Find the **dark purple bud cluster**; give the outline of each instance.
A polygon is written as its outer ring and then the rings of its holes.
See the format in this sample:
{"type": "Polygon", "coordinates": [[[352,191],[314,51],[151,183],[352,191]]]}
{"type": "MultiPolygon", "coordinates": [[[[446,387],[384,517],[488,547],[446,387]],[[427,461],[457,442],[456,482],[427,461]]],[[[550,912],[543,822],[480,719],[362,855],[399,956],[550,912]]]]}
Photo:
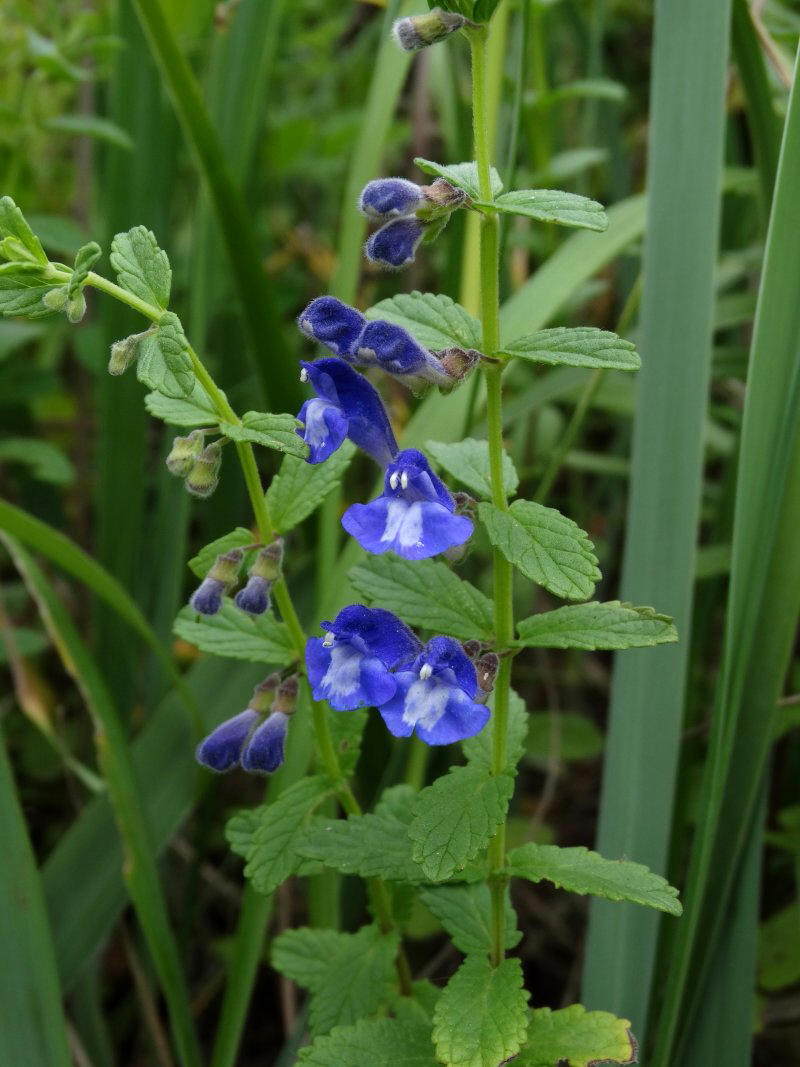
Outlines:
{"type": "Polygon", "coordinates": [[[358,205],[364,216],[384,223],[366,242],[365,253],[370,261],[390,269],[400,269],[414,261],[418,246],[424,240],[428,242],[436,238],[453,211],[467,202],[467,194],[440,177],[429,186],[421,186],[401,177],[371,180],[363,189],[358,205]]]}
{"type": "Polygon", "coordinates": [[[285,743],[290,718],[295,710],[299,685],[296,673],[282,680],[279,674],[272,674],[256,687],[246,709],[221,724],[202,741],[196,751],[196,760],[208,768],[219,773],[227,771],[238,765],[247,772],[264,774],[275,772],[284,761],[285,743]]]}
{"type": "MultiPolygon", "coordinates": [[[[269,609],[272,585],[282,576],[283,542],[279,537],[275,542],[259,550],[248,571],[247,583],[236,595],[234,602],[239,609],[251,615],[261,615],[269,609]]],[[[244,550],[237,548],[218,556],[210,570],[190,599],[190,605],[197,613],[209,616],[214,615],[221,609],[224,597],[237,582],[244,559],[244,550]]]]}

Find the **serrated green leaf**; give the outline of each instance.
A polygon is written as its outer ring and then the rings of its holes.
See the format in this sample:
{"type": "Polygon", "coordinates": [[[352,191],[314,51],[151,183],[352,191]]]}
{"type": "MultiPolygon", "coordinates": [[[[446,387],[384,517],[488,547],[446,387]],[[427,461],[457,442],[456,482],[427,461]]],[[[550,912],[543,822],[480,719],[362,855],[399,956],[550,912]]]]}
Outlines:
{"type": "Polygon", "coordinates": [[[482,334],[480,322],[460,305],[447,296],[414,291],[380,301],[366,312],[367,319],[389,321],[402,327],[414,336],[418,343],[429,349],[438,350],[454,346],[469,349],[480,349],[482,342],[482,334]]]}
{"type": "MultiPolygon", "coordinates": [[[[478,201],[480,197],[480,188],[476,162],[472,161],[444,166],[433,161],[418,157],[414,159],[415,165],[425,173],[444,178],[452,184],[465,190],[472,200],[478,201]]],[[[491,188],[493,197],[500,195],[504,186],[496,169],[491,167],[491,188]]]]}
{"type": "Polygon", "coordinates": [[[202,651],[225,657],[262,663],[275,667],[287,666],[293,661],[295,653],[285,624],[278,621],[270,611],[258,616],[251,616],[237,609],[231,600],[226,599],[221,610],[215,616],[198,616],[189,605],[184,607],[177,616],[173,629],[176,635],[194,645],[202,651]]]}
{"type": "Polygon", "coordinates": [[[266,894],[271,893],[291,875],[300,872],[306,859],[297,852],[296,844],[307,830],[314,811],[330,792],[329,784],[321,777],[305,777],[288,788],[272,803],[238,812],[228,821],[225,832],[232,849],[246,861],[244,873],[258,892],[266,894]]]}
{"type": "Polygon", "coordinates": [[[493,200],[489,202],[476,198],[475,203],[480,206],[493,207],[501,212],[529,217],[537,220],[575,228],[582,228],[602,232],[608,228],[608,219],[601,204],[593,200],[572,193],[555,190],[535,189],[537,190],[519,190],[495,195],[493,200]]]}
{"type": "Polygon", "coordinates": [[[638,1048],[630,1030],[630,1022],[603,1011],[587,1012],[583,1005],[578,1004],[556,1011],[546,1008],[536,1009],[531,1013],[526,1046],[515,1061],[520,1067],[557,1067],[561,1063],[573,1067],[590,1067],[602,1063],[630,1064],[636,1062],[638,1048]]]}
{"type": "Polygon", "coordinates": [[[524,575],[556,595],[569,600],[582,600],[590,597],[600,576],[592,543],[584,532],[571,520],[556,510],[531,501],[515,500],[505,512],[486,502],[480,503],[478,510],[491,542],[524,575]]]}
{"type": "Polygon", "coordinates": [[[465,867],[466,863],[484,849],[505,817],[514,786],[514,777],[507,773],[493,776],[479,765],[456,766],[418,794],[409,831],[412,842],[412,856],[432,881],[444,881],[465,867]]]}
{"type": "Polygon", "coordinates": [[[19,316],[33,319],[44,317],[53,313],[52,309],[43,304],[43,297],[55,287],[55,283],[46,281],[42,267],[37,263],[0,263],[0,314],[7,316],[19,316]]]}
{"type": "MultiPolygon", "coordinates": [[[[468,885],[451,885],[422,888],[419,893],[422,902],[441,923],[457,948],[466,955],[489,954],[492,948],[491,896],[487,882],[468,885]]],[[[516,946],[523,936],[517,928],[517,916],[506,893],[505,908],[505,946],[507,950],[516,946]]]]}
{"type": "MultiPolygon", "coordinates": [[[[509,707],[506,742],[507,760],[507,769],[512,772],[525,750],[525,740],[527,735],[529,716],[524,702],[515,691],[511,690],[509,696],[509,707]]],[[[477,735],[462,742],[462,750],[469,763],[481,768],[488,773],[491,769],[494,726],[493,714],[484,729],[477,735]]],[[[489,701],[490,708],[494,708],[494,694],[489,701]]]]}
{"type": "Polygon", "coordinates": [[[286,455],[266,494],[266,500],[274,527],[279,533],[284,533],[298,525],[316,509],[340,482],[355,453],[355,446],[347,439],[336,452],[321,464],[310,464],[294,456],[286,455]]]}
{"type": "Polygon", "coordinates": [[[84,283],[92,267],[102,253],[100,246],[95,242],[89,242],[81,247],[76,254],[74,262],[73,272],[67,287],[68,297],[73,297],[84,283]]]}
{"type": "Polygon", "coordinates": [[[501,354],[539,363],[601,369],[639,370],[641,360],[632,343],[611,332],[589,327],[554,327],[523,336],[503,346],[501,354]]]}
{"type": "Polygon", "coordinates": [[[451,979],[438,1001],[434,1014],[433,1039],[439,1059],[452,1067],[496,1067],[517,1054],[526,1038],[528,1015],[528,995],[523,986],[522,968],[518,958],[506,958],[494,969],[486,958],[472,957],[466,960],[451,979]]]}
{"type": "Polygon", "coordinates": [[[297,433],[297,418],[288,414],[276,414],[248,411],[242,417],[240,425],[223,421],[219,423],[220,431],[233,441],[247,441],[302,458],[308,455],[308,446],[297,433]]]}
{"type": "MultiPolygon", "coordinates": [[[[343,774],[348,777],[353,773],[360,755],[363,732],[368,718],[368,712],[364,709],[352,711],[343,714],[330,709],[326,709],[330,734],[339,759],[339,763],[343,774]]],[[[317,757],[322,764],[321,755],[317,757]]]]}
{"type": "Polygon", "coordinates": [[[168,307],[171,284],[171,270],[166,252],[159,248],[154,234],[141,224],[124,233],[117,234],[112,241],[110,259],[121,286],[142,300],[164,310],[168,307]]]}
{"type": "Polygon", "coordinates": [[[145,397],[145,407],[150,414],[173,426],[188,427],[198,427],[216,425],[217,416],[210,400],[199,382],[195,381],[191,394],[182,398],[170,398],[158,392],[148,393],[145,397]]]}
{"type": "Polygon", "coordinates": [[[596,757],[602,752],[604,745],[604,737],[592,720],[578,713],[538,712],[528,715],[529,725],[526,748],[526,756],[531,762],[540,766],[546,766],[551,757],[551,744],[554,732],[558,731],[556,745],[559,761],[581,760],[596,757]]]}
{"type": "Polygon", "coordinates": [[[302,856],[322,862],[326,866],[346,874],[356,874],[363,878],[380,877],[387,880],[417,884],[425,880],[425,874],[411,856],[411,843],[408,833],[416,793],[407,785],[398,785],[386,790],[373,813],[331,821],[327,825],[310,829],[297,843],[297,848],[302,856]]]}
{"type": "Polygon", "coordinates": [[[371,556],[349,571],[349,578],[355,590],[370,604],[377,604],[396,613],[409,624],[461,639],[489,639],[493,632],[493,604],[487,597],[468,582],[460,578],[443,562],[430,560],[408,561],[388,556],[371,556]]]}
{"type": "Polygon", "coordinates": [[[14,259],[26,260],[46,267],[49,262],[41,243],[28,224],[22,212],[10,196],[3,196],[0,200],[0,238],[4,241],[10,237],[15,251],[14,259]]]}
{"type": "Polygon", "coordinates": [[[150,389],[155,390],[172,399],[178,399],[190,396],[195,388],[196,380],[185,336],[179,319],[174,313],[164,312],[155,331],[146,333],[139,343],[139,353],[136,366],[138,379],[150,389]]]}
{"type": "Polygon", "coordinates": [[[351,1024],[378,1011],[390,998],[394,976],[394,963],[399,942],[398,933],[382,933],[376,925],[364,926],[354,934],[340,933],[329,930],[305,929],[288,930],[274,940],[272,950],[272,964],[279,971],[311,991],[309,1018],[311,1031],[314,1036],[327,1033],[334,1027],[351,1024]]]}
{"type": "MultiPolygon", "coordinates": [[[[467,438],[459,442],[449,443],[430,441],[426,442],[425,449],[446,472],[479,496],[490,499],[492,495],[490,476],[489,449],[488,441],[467,438]]],[[[502,457],[503,480],[506,496],[513,496],[519,483],[519,479],[512,460],[508,453],[503,450],[502,457]]]]}
{"type": "Polygon", "coordinates": [[[198,578],[204,578],[214,563],[217,556],[232,549],[252,545],[254,541],[253,533],[248,529],[241,527],[237,527],[233,531],[218,538],[206,545],[193,557],[188,561],[187,565],[198,578]]]}
{"type": "Polygon", "coordinates": [[[331,1034],[319,1037],[310,1046],[300,1049],[298,1062],[309,1067],[344,1067],[348,1065],[362,1065],[372,1067],[438,1067],[431,1040],[430,1027],[423,1022],[390,1018],[361,1020],[350,1027],[338,1027],[331,1034]]]}
{"type": "Polygon", "coordinates": [[[583,847],[562,848],[557,846],[528,843],[510,852],[507,858],[509,874],[535,882],[547,879],[558,887],[583,895],[589,894],[617,901],[628,901],[667,912],[676,916],[682,913],[677,890],[662,877],[652,872],[643,865],[624,860],[609,860],[583,847]]]}
{"type": "Polygon", "coordinates": [[[670,617],[659,614],[649,607],[638,607],[617,601],[566,606],[529,617],[518,624],[519,638],[513,643],[518,647],[577,648],[588,650],[615,650],[638,647],[646,647],[678,641],[678,635],[670,617]]]}

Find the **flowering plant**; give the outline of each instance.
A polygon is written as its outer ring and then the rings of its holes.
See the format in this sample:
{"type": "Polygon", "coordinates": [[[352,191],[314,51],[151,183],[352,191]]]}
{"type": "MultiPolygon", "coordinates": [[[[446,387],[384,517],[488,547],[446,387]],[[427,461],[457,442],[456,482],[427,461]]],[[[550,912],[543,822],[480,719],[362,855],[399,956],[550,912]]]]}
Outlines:
{"type": "Polygon", "coordinates": [[[33,318],[64,311],[71,322],[83,317],[87,285],[125,303],[149,320],[149,328],[114,344],[108,369],[116,375],[134,366],[152,415],[190,432],[175,438],[166,466],[195,497],[207,498],[218,486],[224,449],[233,444],[252,504],[254,531],[240,527],[206,546],[192,563],[200,581],[174,631],[203,651],[258,661],[273,669],[242,706],[197,743],[197,761],[210,771],[273,774],[311,734],[314,766],[258,809],[234,815],[227,834],[256,892],[271,895],[289,876],[328,870],[365,879],[372,921],[351,933],[308,928],[286,931],[272,944],[272,965],[309,990],[312,1044],[300,1054],[307,1064],[408,1063],[493,1067],[510,1060],[539,1067],[634,1061],[637,1047],[626,1020],[576,1006],[555,1012],[530,1006],[520,960],[509,952],[521,939],[508,888],[513,879],[547,880],[564,889],[681,913],[676,893],[660,876],[631,861],[531,841],[508,851],[505,828],[526,726],[526,710],[511,686],[514,658],[525,648],[620,649],[674,641],[671,620],[645,607],[589,601],[599,576],[592,543],[576,524],[539,500],[512,499],[520,480],[504,448],[503,376],[512,361],[635,370],[639,361],[630,343],[599,329],[560,329],[503,337],[499,317],[499,216],[520,215],[547,223],[602,230],[607,223],[601,205],[574,194],[538,189],[505,191],[489,157],[485,70],[489,25],[498,0],[453,0],[394,27],[399,46],[415,51],[457,35],[466,36],[471,51],[475,160],[448,166],[416,159],[428,186],[395,176],[369,181],[357,206],[376,228],[364,245],[368,260],[396,271],[405,267],[441,236],[455,211],[469,212],[479,225],[480,320],[444,295],[414,293],[362,312],[324,294],[298,315],[299,331],[328,352],[299,365],[309,396],[295,415],[234,410],[168,308],[171,284],[169,260],[152,233],[140,226],[113,238],[110,258],[117,282],[91,270],[102,252],[93,242],[80,249],[72,266],[52,261],[12,200],[0,200],[0,310],[33,318]],[[293,530],[340,482],[356,448],[380,467],[383,487],[373,499],[349,504],[340,525],[366,554],[350,580],[361,599],[303,628],[290,588],[293,530]],[[435,444],[428,452],[399,445],[382,397],[387,375],[411,390],[449,392],[462,387],[485,390],[487,438],[435,444]],[[392,737],[448,747],[450,768],[424,788],[392,784],[365,813],[351,778],[368,714],[379,715],[392,737]],[[415,894],[441,923],[465,958],[443,989],[415,978],[402,942],[415,894]],[[455,568],[478,536],[492,547],[492,599],[458,575],[455,568]],[[515,577],[576,603],[514,621],[515,577]],[[282,466],[265,493],[253,446],[283,452],[282,466]],[[436,466],[475,495],[453,491],[432,467],[436,466]]]}

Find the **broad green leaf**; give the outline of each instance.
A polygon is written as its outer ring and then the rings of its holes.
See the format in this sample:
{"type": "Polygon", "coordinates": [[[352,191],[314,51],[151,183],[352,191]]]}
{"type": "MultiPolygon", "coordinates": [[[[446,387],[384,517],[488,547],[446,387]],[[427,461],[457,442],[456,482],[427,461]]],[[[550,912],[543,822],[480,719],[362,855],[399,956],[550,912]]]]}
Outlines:
{"type": "Polygon", "coordinates": [[[49,261],[39,240],[28,224],[23,214],[10,196],[3,196],[0,200],[0,235],[4,248],[14,252],[13,256],[6,253],[8,258],[24,260],[46,267],[49,261]]]}
{"type": "Polygon", "coordinates": [[[88,136],[127,151],[132,151],[134,143],[129,134],[115,122],[98,115],[65,114],[46,119],[43,125],[45,129],[77,136],[88,136]]]}
{"type": "MultiPolygon", "coordinates": [[[[328,708],[326,711],[329,729],[342,772],[348,778],[354,771],[360,755],[363,732],[368,718],[368,712],[363,709],[342,714],[328,708]]],[[[321,756],[317,753],[317,758],[321,770],[323,763],[321,756]]]]}
{"type": "Polygon", "coordinates": [[[545,767],[551,757],[551,743],[560,761],[581,760],[596,757],[602,752],[604,745],[603,735],[593,721],[586,716],[575,713],[535,712],[528,716],[529,722],[526,757],[532,762],[545,767]]]}
{"type": "Polygon", "coordinates": [[[395,612],[409,624],[465,640],[473,638],[488,639],[493,633],[493,603],[474,586],[459,577],[443,562],[430,560],[408,561],[386,555],[369,557],[349,571],[349,577],[354,589],[370,604],[375,604],[395,612]]]}
{"type": "Polygon", "coordinates": [[[73,464],[63,452],[49,441],[36,438],[14,438],[10,437],[0,441],[0,462],[9,463],[20,463],[30,467],[32,476],[42,481],[55,485],[70,485],[75,479],[75,470],[73,464]]]}
{"type": "Polygon", "coordinates": [[[338,1026],[333,1033],[316,1038],[312,1045],[300,1049],[298,1063],[311,1067],[344,1067],[348,1065],[360,1065],[372,1067],[438,1067],[431,1040],[430,1029],[424,1022],[387,1018],[361,1019],[353,1026],[338,1026]]]}
{"type": "Polygon", "coordinates": [[[217,556],[236,548],[240,548],[254,543],[254,537],[251,531],[242,527],[237,527],[233,531],[218,538],[206,545],[193,557],[189,560],[187,565],[198,578],[204,578],[213,565],[217,556]]]}
{"type": "Polygon", "coordinates": [[[526,1038],[528,1015],[528,995],[524,989],[521,962],[516,958],[506,958],[494,969],[487,958],[468,957],[449,982],[437,1003],[434,1013],[433,1039],[439,1059],[452,1067],[495,1067],[517,1055],[526,1038]]]}
{"type": "MultiPolygon", "coordinates": [[[[474,161],[455,164],[446,166],[418,157],[413,161],[423,172],[438,177],[443,177],[452,184],[465,190],[473,201],[480,201],[480,192],[477,165],[474,161]]],[[[502,192],[503,184],[498,172],[492,166],[491,171],[491,182],[492,194],[495,198],[502,192]]]]}
{"type": "MultiPolygon", "coordinates": [[[[509,699],[509,708],[506,743],[507,757],[507,769],[512,772],[525,750],[525,741],[528,730],[528,713],[524,702],[515,691],[511,689],[509,699]]],[[[493,714],[484,729],[477,735],[462,742],[462,750],[469,763],[481,768],[488,773],[491,769],[494,726],[493,714]]],[[[494,709],[494,694],[489,699],[489,708],[494,709]]]]}
{"type": "MultiPolygon", "coordinates": [[[[431,887],[423,887],[420,891],[420,900],[441,923],[457,948],[466,955],[489,954],[492,947],[491,896],[487,882],[466,885],[450,885],[431,887]]],[[[505,949],[513,949],[521,941],[522,934],[517,928],[517,917],[507,893],[505,913],[505,949]]]]}
{"type": "Polygon", "coordinates": [[[258,616],[251,616],[237,609],[231,600],[226,599],[221,610],[215,616],[200,616],[188,605],[181,610],[176,619],[173,628],[176,635],[194,645],[202,651],[225,657],[262,663],[277,667],[287,666],[294,660],[294,652],[289,635],[284,623],[278,621],[271,612],[258,616]]]}
{"type": "Polygon", "coordinates": [[[800,903],[796,901],[772,915],[760,926],[758,952],[758,983],[761,988],[769,992],[776,991],[796,984],[800,979],[800,903]]]}
{"type": "Polygon", "coordinates": [[[124,233],[119,233],[113,238],[110,257],[111,264],[117,274],[120,285],[143,301],[165,310],[168,306],[171,286],[171,270],[166,252],[159,248],[154,234],[141,224],[124,233]]]}
{"type": "MultiPolygon", "coordinates": [[[[460,442],[450,443],[431,441],[426,442],[425,449],[446,472],[479,496],[490,499],[492,495],[490,479],[489,452],[488,441],[468,438],[460,442]]],[[[512,460],[506,451],[502,452],[502,460],[504,489],[507,496],[512,496],[520,482],[512,460]]]]}
{"type": "Polygon", "coordinates": [[[102,253],[100,246],[95,242],[89,242],[81,247],[76,253],[72,275],[67,286],[68,296],[72,297],[84,283],[92,267],[102,253]]]}
{"type": "Polygon", "coordinates": [[[330,792],[328,783],[321,777],[304,777],[288,788],[273,802],[251,809],[239,811],[228,821],[225,832],[232,850],[246,860],[245,873],[258,893],[269,894],[303,866],[304,858],[296,851],[296,845],[307,829],[314,811],[330,792]]]}
{"type": "Polygon", "coordinates": [[[178,398],[168,397],[159,392],[148,393],[145,397],[145,407],[150,414],[171,425],[183,427],[198,427],[215,425],[218,419],[211,402],[201,385],[196,380],[189,396],[178,398]]]}
{"type": "Polygon", "coordinates": [[[43,297],[55,287],[55,283],[47,281],[41,267],[37,264],[28,262],[24,263],[0,263],[0,314],[7,316],[23,316],[29,318],[39,318],[52,314],[53,310],[47,307],[43,302],[43,297]]]}
{"type": "Polygon", "coordinates": [[[288,414],[274,414],[249,411],[242,416],[241,425],[223,421],[219,424],[221,432],[234,441],[247,441],[302,458],[308,456],[308,446],[297,433],[297,418],[288,414]]]}
{"type": "Polygon", "coordinates": [[[555,190],[536,189],[512,191],[496,196],[490,203],[476,198],[476,203],[480,206],[492,207],[505,213],[520,215],[565,226],[588,229],[602,232],[608,228],[608,220],[602,205],[593,200],[572,193],[555,190]]]}
{"type": "Polygon", "coordinates": [[[649,607],[638,607],[616,601],[565,606],[549,612],[543,612],[523,620],[518,625],[519,638],[513,643],[519,647],[577,648],[588,650],[602,649],[607,650],[651,646],[678,641],[678,634],[669,617],[659,614],[649,607]]]}
{"type": "Polygon", "coordinates": [[[602,369],[639,370],[641,360],[632,343],[611,332],[589,327],[557,327],[543,330],[520,337],[504,345],[501,354],[540,363],[602,369]]]}
{"type": "Polygon", "coordinates": [[[624,860],[609,860],[583,847],[562,848],[557,846],[528,843],[508,854],[508,873],[535,882],[546,880],[559,887],[578,894],[589,894],[617,901],[628,901],[667,912],[676,916],[682,913],[677,890],[662,877],[652,872],[643,865],[624,860]]]}
{"type": "Polygon", "coordinates": [[[535,1009],[530,1017],[526,1047],[514,1062],[521,1067],[556,1067],[562,1063],[571,1067],[589,1067],[601,1063],[630,1064],[636,1062],[638,1049],[630,1029],[630,1022],[603,1011],[587,1012],[583,1005],[578,1004],[556,1011],[547,1008],[535,1009]]]}
{"type": "Polygon", "coordinates": [[[482,342],[482,334],[480,322],[462,307],[447,296],[415,291],[382,300],[365,313],[368,319],[389,321],[406,329],[420,344],[429,349],[440,350],[455,346],[468,349],[480,349],[482,342]]]}
{"type": "Polygon", "coordinates": [[[347,439],[340,448],[323,463],[314,465],[294,456],[285,456],[277,475],[273,478],[266,495],[266,501],[274,527],[279,533],[284,533],[296,526],[316,509],[340,482],[355,452],[355,446],[347,439]]]}
{"type": "Polygon", "coordinates": [[[315,1036],[327,1033],[335,1027],[348,1025],[376,1012],[389,1001],[395,975],[394,964],[399,942],[398,933],[381,933],[377,926],[369,925],[352,934],[305,928],[285,931],[272,944],[272,964],[277,970],[311,991],[309,1018],[311,1031],[315,1036]]]}
{"type": "Polygon", "coordinates": [[[505,817],[514,786],[514,777],[509,773],[493,776],[478,765],[456,766],[418,794],[408,835],[413,842],[412,856],[432,881],[444,881],[460,870],[486,846],[505,817]]]}
{"type": "Polygon", "coordinates": [[[326,866],[346,874],[356,874],[363,878],[379,877],[388,880],[416,884],[425,880],[425,874],[411,856],[411,843],[408,832],[416,795],[408,785],[398,785],[386,790],[373,813],[331,821],[326,825],[312,828],[297,841],[296,847],[302,856],[321,862],[326,866]]]}
{"type": "Polygon", "coordinates": [[[157,391],[172,399],[186,398],[193,393],[196,380],[188,350],[188,345],[180,321],[174,313],[164,312],[155,331],[146,333],[139,343],[139,353],[136,365],[138,379],[149,388],[157,391]]]}
{"type": "Polygon", "coordinates": [[[479,515],[488,532],[489,540],[516,567],[528,578],[564,599],[581,600],[590,597],[600,576],[592,543],[586,534],[573,521],[554,509],[529,501],[515,500],[505,512],[486,502],[479,504],[479,515]]]}

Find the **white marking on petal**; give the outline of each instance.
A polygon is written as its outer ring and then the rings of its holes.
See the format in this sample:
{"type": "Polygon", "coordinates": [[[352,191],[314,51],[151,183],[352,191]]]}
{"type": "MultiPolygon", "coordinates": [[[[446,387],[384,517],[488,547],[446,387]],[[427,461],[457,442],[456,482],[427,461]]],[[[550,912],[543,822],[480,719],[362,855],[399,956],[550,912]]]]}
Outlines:
{"type": "Polygon", "coordinates": [[[390,475],[389,482],[391,489],[396,490],[398,486],[399,478],[398,472],[395,471],[390,475]]]}
{"type": "Polygon", "coordinates": [[[409,505],[403,498],[394,498],[388,501],[386,522],[384,532],[381,538],[381,542],[397,543],[398,547],[409,548],[420,544],[422,537],[422,513],[420,501],[409,505]]]}
{"type": "Polygon", "coordinates": [[[335,636],[333,632],[327,632],[323,640],[323,646],[329,648],[334,645],[335,640],[335,636]]]}
{"type": "Polygon", "coordinates": [[[420,679],[425,680],[429,679],[432,676],[433,670],[432,666],[428,663],[424,663],[420,669],[419,674],[420,679]]]}
{"type": "Polygon", "coordinates": [[[326,689],[328,697],[349,697],[357,688],[360,681],[360,671],[362,656],[354,647],[346,643],[333,647],[331,655],[331,662],[321,681],[320,685],[326,689]]]}
{"type": "Polygon", "coordinates": [[[359,347],[358,352],[358,356],[363,359],[368,360],[375,360],[377,359],[375,350],[365,347],[359,347]]]}
{"type": "Polygon", "coordinates": [[[302,383],[306,383],[309,377],[307,368],[303,367],[305,368],[301,368],[300,375],[300,380],[302,383]]]}
{"type": "Polygon", "coordinates": [[[407,472],[403,471],[400,477],[400,484],[402,489],[405,490],[408,488],[409,480],[407,472]]]}
{"type": "Polygon", "coordinates": [[[324,418],[324,413],[329,403],[319,398],[313,398],[307,405],[305,419],[305,439],[310,446],[319,447],[326,443],[330,436],[330,432],[324,418]]]}
{"type": "Polygon", "coordinates": [[[432,729],[445,713],[450,696],[450,688],[437,680],[430,679],[420,680],[413,683],[406,694],[402,719],[403,723],[413,727],[419,725],[428,730],[432,729]]]}

